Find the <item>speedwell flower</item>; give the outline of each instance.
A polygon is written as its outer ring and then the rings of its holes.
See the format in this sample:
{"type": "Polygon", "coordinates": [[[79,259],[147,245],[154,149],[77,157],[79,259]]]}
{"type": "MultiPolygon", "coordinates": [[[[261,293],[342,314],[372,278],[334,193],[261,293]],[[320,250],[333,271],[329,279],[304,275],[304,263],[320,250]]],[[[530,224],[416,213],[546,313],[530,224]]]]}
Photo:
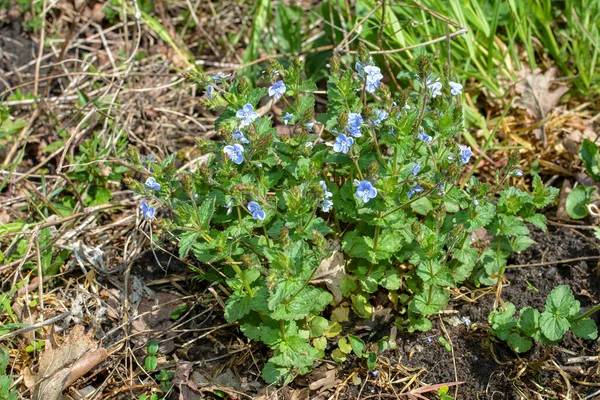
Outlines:
{"type": "Polygon", "coordinates": [[[321,207],[323,212],[329,212],[333,205],[333,201],[332,201],[328,199],[324,199],[321,203],[321,207]]]}
{"type": "Polygon", "coordinates": [[[384,110],[377,109],[375,112],[376,117],[373,121],[374,126],[375,125],[378,125],[382,123],[384,120],[388,118],[389,114],[384,110]]]}
{"type": "Polygon", "coordinates": [[[225,206],[227,209],[226,215],[230,215],[232,211],[233,205],[233,199],[229,199],[228,203],[225,206]]]}
{"type": "Polygon", "coordinates": [[[241,164],[244,160],[244,155],[243,157],[244,149],[240,144],[234,144],[233,146],[231,145],[225,146],[223,152],[236,164],[241,164]]]}
{"type": "Polygon", "coordinates": [[[252,215],[253,218],[257,220],[261,220],[261,221],[265,219],[265,213],[261,208],[259,204],[253,201],[252,201],[248,203],[248,209],[252,215]]]}
{"type": "Polygon", "coordinates": [[[268,92],[269,96],[274,97],[276,101],[277,100],[278,100],[285,94],[286,90],[286,86],[282,80],[280,80],[268,88],[268,92]]]}
{"type": "Polygon", "coordinates": [[[341,135],[337,136],[336,141],[333,145],[333,148],[334,152],[341,152],[345,154],[347,153],[349,149],[352,145],[354,141],[351,137],[347,137],[347,136],[343,134],[339,134],[341,135]]]}
{"type": "Polygon", "coordinates": [[[246,126],[251,124],[254,120],[258,118],[258,115],[254,110],[253,106],[251,104],[247,104],[243,106],[243,108],[237,111],[236,116],[241,119],[242,126],[246,126]]]}
{"type": "Polygon", "coordinates": [[[373,187],[372,183],[366,180],[364,180],[359,183],[355,195],[361,199],[366,203],[371,199],[375,198],[377,195],[377,189],[373,187]]]}
{"type": "Polygon", "coordinates": [[[145,186],[153,190],[158,191],[160,190],[161,186],[155,179],[154,177],[148,177],[145,182],[145,186]]]}
{"type": "Polygon", "coordinates": [[[433,138],[425,133],[422,127],[420,127],[417,136],[418,139],[426,143],[431,143],[433,139],[433,138]]]}
{"type": "Polygon", "coordinates": [[[514,176],[519,177],[523,176],[523,171],[521,169],[518,169],[514,170],[513,174],[514,176]]]}
{"type": "Polygon", "coordinates": [[[419,185],[415,185],[409,190],[408,195],[409,200],[415,193],[423,192],[423,188],[419,185]]]}
{"type": "Polygon", "coordinates": [[[366,66],[363,68],[366,78],[366,91],[370,93],[374,93],[379,86],[383,77],[381,73],[380,68],[375,66],[366,66]]]}
{"type": "Polygon", "coordinates": [[[324,191],[324,194],[325,198],[329,198],[333,196],[333,195],[328,189],[326,182],[323,180],[322,180],[319,182],[324,191]]]}
{"type": "Polygon", "coordinates": [[[442,84],[439,80],[439,78],[435,79],[437,80],[427,79],[426,84],[427,88],[431,91],[431,94],[432,98],[436,98],[436,97],[441,95],[442,84]]]}
{"type": "Polygon", "coordinates": [[[420,164],[417,163],[416,162],[410,171],[410,173],[416,176],[419,172],[421,168],[420,164]]]}
{"type": "Polygon", "coordinates": [[[152,154],[149,155],[141,157],[142,164],[143,163],[147,162],[149,164],[153,163],[156,159],[156,155],[152,154]]]}
{"type": "Polygon", "coordinates": [[[451,89],[451,94],[454,95],[458,95],[462,94],[463,85],[462,84],[450,81],[449,84],[449,85],[451,89]]]}
{"type": "Polygon", "coordinates": [[[246,144],[250,143],[249,141],[239,129],[232,134],[232,138],[235,140],[239,140],[241,144],[246,144]]]}
{"type": "Polygon", "coordinates": [[[468,163],[470,158],[473,154],[473,153],[471,149],[469,146],[459,145],[460,151],[460,155],[462,163],[464,164],[468,163]]]}
{"type": "Polygon", "coordinates": [[[227,74],[222,73],[224,72],[220,72],[215,75],[214,75],[210,77],[214,80],[222,80],[231,76],[231,73],[227,74]]]}
{"type": "Polygon", "coordinates": [[[358,113],[353,112],[348,114],[348,125],[346,129],[350,135],[358,138],[363,136],[361,132],[361,124],[363,123],[363,119],[361,115],[358,113]]]}
{"type": "Polygon", "coordinates": [[[286,112],[286,113],[283,118],[283,121],[285,125],[288,125],[293,118],[294,116],[293,114],[286,112]]]}
{"type": "Polygon", "coordinates": [[[211,85],[209,85],[206,89],[206,93],[209,99],[213,100],[213,95],[214,87],[211,85]]]}
{"type": "Polygon", "coordinates": [[[154,207],[150,207],[145,200],[142,200],[139,207],[141,210],[144,218],[150,219],[154,217],[155,213],[155,209],[154,207]]]}

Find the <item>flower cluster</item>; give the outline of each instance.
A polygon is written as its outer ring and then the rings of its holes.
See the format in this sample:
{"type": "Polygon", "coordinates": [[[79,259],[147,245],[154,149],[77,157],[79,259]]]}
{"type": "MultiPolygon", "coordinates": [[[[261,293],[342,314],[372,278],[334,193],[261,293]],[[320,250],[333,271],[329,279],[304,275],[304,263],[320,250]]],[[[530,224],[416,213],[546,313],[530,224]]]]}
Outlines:
{"type": "Polygon", "coordinates": [[[374,93],[379,87],[383,78],[380,68],[372,65],[368,65],[364,66],[361,62],[356,62],[356,68],[358,72],[359,77],[365,77],[365,90],[369,93],[374,93]]]}

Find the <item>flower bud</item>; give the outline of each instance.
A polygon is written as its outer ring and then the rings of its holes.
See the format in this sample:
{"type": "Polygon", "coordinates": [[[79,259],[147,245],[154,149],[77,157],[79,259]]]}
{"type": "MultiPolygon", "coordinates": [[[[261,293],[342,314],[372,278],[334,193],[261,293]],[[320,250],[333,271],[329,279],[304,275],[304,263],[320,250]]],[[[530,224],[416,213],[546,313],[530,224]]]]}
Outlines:
{"type": "Polygon", "coordinates": [[[369,53],[367,48],[365,44],[361,42],[360,41],[358,48],[358,55],[361,62],[361,63],[366,64],[369,62],[369,53]]]}
{"type": "Polygon", "coordinates": [[[338,56],[336,55],[334,55],[331,61],[331,75],[336,78],[339,78],[340,74],[340,61],[338,56]]]}
{"type": "Polygon", "coordinates": [[[239,93],[242,97],[246,97],[249,93],[250,89],[250,84],[247,78],[246,77],[242,77],[239,82],[238,85],[238,89],[239,93]]]}

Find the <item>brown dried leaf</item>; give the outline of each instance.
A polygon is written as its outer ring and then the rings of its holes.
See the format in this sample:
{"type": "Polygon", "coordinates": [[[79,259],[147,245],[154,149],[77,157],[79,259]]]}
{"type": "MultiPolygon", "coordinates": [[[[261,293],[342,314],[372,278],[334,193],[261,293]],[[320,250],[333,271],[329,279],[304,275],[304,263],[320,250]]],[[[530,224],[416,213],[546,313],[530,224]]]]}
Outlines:
{"type": "Polygon", "coordinates": [[[328,288],[334,296],[334,304],[337,304],[341,302],[343,298],[339,284],[340,280],[346,277],[343,252],[341,250],[341,246],[338,240],[333,240],[328,243],[328,249],[333,251],[332,256],[323,260],[319,266],[311,283],[319,283],[323,282],[328,288]]]}
{"type": "Polygon", "coordinates": [[[325,376],[324,377],[313,382],[309,386],[310,390],[317,391],[317,390],[321,392],[325,391],[336,386],[340,382],[336,378],[336,370],[332,369],[325,372],[325,376]]]}
{"type": "Polygon", "coordinates": [[[542,119],[554,109],[563,95],[568,91],[568,87],[562,86],[553,91],[550,91],[550,86],[554,79],[556,72],[556,68],[551,68],[543,75],[540,69],[536,69],[532,74],[529,69],[525,68],[517,74],[524,79],[520,80],[515,87],[516,90],[522,97],[516,101],[516,105],[527,110],[528,113],[539,120],[542,119]]]}
{"type": "Polygon", "coordinates": [[[92,333],[85,334],[83,326],[77,325],[72,330],[61,346],[54,348],[51,341],[47,339],[40,361],[38,374],[34,376],[35,382],[35,388],[31,399],[38,400],[58,400],[63,398],[62,391],[75,381],[107,358],[108,354],[92,337],[92,333]]]}

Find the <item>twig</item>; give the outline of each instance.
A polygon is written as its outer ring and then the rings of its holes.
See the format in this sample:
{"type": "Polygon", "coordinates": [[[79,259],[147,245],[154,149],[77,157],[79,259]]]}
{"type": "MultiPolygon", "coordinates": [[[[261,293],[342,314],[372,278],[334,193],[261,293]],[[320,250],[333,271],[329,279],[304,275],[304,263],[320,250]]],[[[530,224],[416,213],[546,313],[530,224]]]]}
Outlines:
{"type": "Polygon", "coordinates": [[[53,324],[59,321],[68,317],[72,314],[72,311],[67,311],[57,316],[47,320],[18,329],[12,332],[6,334],[0,337],[0,341],[22,334],[26,333],[32,330],[53,324]]]}

